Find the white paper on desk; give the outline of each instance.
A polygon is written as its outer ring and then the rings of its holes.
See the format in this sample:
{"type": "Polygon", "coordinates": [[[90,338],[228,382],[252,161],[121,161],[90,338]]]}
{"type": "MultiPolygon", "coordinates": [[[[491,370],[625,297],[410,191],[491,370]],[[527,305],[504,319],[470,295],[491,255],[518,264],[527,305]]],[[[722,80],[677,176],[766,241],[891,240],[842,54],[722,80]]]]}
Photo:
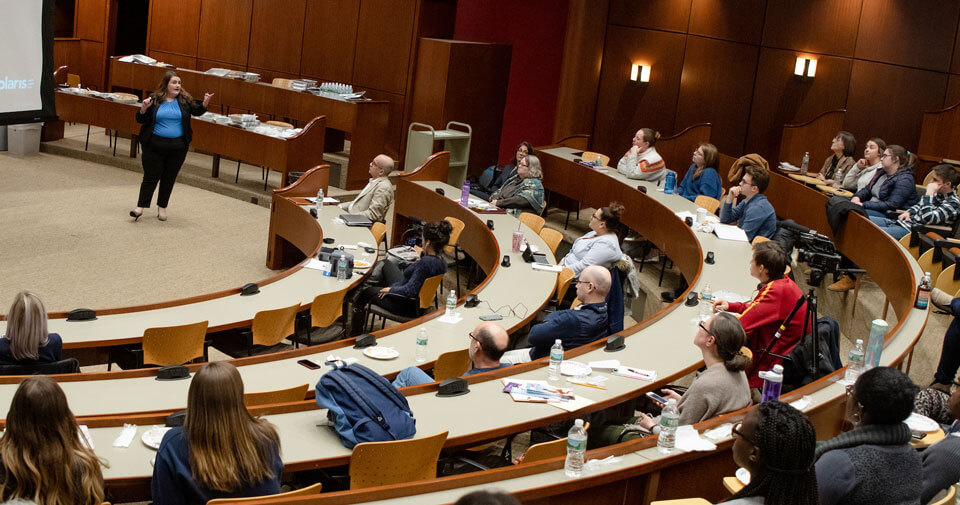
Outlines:
{"type": "Polygon", "coordinates": [[[684,452],[701,451],[711,451],[716,450],[717,446],[713,443],[700,437],[697,431],[690,425],[678,426],[676,434],[676,449],[684,452]]]}
{"type": "MultiPolygon", "coordinates": [[[[340,200],[330,197],[324,197],[323,199],[323,203],[326,204],[339,204],[340,200]]],[[[316,197],[305,197],[304,199],[309,201],[310,202],[315,204],[316,202],[316,197]]]]}
{"type": "Polygon", "coordinates": [[[719,442],[729,438],[732,436],[732,429],[733,425],[730,423],[726,423],[705,432],[701,435],[714,442],[719,442]]]}
{"type": "Polygon", "coordinates": [[[737,293],[724,290],[714,291],[712,298],[714,299],[723,300],[730,302],[745,303],[750,302],[750,298],[743,295],[737,293]]]}
{"type": "Polygon", "coordinates": [[[588,363],[591,369],[598,370],[614,370],[621,366],[619,360],[611,360],[593,361],[588,363]]]}
{"type": "Polygon", "coordinates": [[[548,404],[566,411],[571,412],[585,407],[591,405],[596,402],[575,394],[575,398],[573,401],[559,402],[548,402],[548,404]]]}
{"type": "Polygon", "coordinates": [[[462,316],[458,313],[454,312],[453,314],[449,315],[445,314],[437,319],[437,321],[442,323],[449,324],[456,324],[462,321],[462,316]]]}
{"type": "Polygon", "coordinates": [[[613,372],[614,375],[635,379],[647,381],[655,381],[657,377],[656,371],[646,370],[625,366],[621,366],[616,368],[613,372]]]}
{"type": "Polygon", "coordinates": [[[328,271],[330,267],[330,263],[328,262],[321,261],[315,258],[312,258],[304,264],[303,268],[305,268],[323,271],[328,271]]]}
{"type": "Polygon", "coordinates": [[[532,263],[532,269],[542,271],[553,272],[558,273],[562,271],[563,267],[559,265],[545,265],[537,263],[532,263]]]}
{"type": "Polygon", "coordinates": [[[688,217],[692,218],[696,223],[696,214],[692,212],[688,211],[681,211],[675,213],[680,220],[684,220],[688,217]]]}
{"type": "Polygon", "coordinates": [[[811,398],[806,395],[799,399],[789,403],[789,404],[798,410],[804,410],[811,402],[811,398]]]}
{"type": "MultiPolygon", "coordinates": [[[[510,395],[513,400],[519,402],[546,403],[566,411],[573,411],[590,405],[596,402],[574,394],[574,400],[562,401],[546,401],[542,398],[524,394],[511,392],[510,395]]],[[[547,381],[537,380],[526,380],[514,378],[503,378],[501,380],[503,385],[514,383],[521,387],[524,387],[529,384],[536,384],[545,387],[563,391],[563,394],[573,394],[573,390],[569,388],[562,388],[548,384],[547,381]]]]}
{"type": "Polygon", "coordinates": [[[113,442],[113,447],[122,447],[124,448],[129,447],[137,432],[137,426],[133,424],[124,424],[124,427],[119,436],[113,442]]]}
{"type": "Polygon", "coordinates": [[[740,227],[733,225],[718,224],[714,225],[714,232],[718,238],[725,240],[749,242],[746,234],[740,227]]]}
{"type": "Polygon", "coordinates": [[[87,425],[79,425],[78,435],[83,445],[93,451],[95,448],[87,425]]]}

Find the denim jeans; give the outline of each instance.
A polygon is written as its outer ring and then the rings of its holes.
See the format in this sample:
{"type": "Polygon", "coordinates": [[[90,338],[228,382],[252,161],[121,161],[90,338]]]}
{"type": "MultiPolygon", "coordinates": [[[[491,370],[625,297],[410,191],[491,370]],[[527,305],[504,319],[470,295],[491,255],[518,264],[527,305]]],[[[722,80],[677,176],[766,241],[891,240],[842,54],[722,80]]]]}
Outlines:
{"type": "Polygon", "coordinates": [[[431,383],[435,380],[419,368],[415,367],[408,367],[399,372],[397,376],[392,383],[395,388],[399,388],[431,383]]]}
{"type": "Polygon", "coordinates": [[[893,238],[898,240],[910,233],[908,229],[900,225],[897,220],[894,220],[881,216],[870,215],[870,220],[885,232],[893,237],[893,238]]]}

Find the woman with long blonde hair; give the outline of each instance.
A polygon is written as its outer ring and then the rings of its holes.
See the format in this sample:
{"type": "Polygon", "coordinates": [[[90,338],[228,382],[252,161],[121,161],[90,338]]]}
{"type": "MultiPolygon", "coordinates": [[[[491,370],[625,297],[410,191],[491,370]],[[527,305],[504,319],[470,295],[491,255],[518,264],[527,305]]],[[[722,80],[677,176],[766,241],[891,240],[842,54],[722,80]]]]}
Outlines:
{"type": "Polygon", "coordinates": [[[10,308],[6,315],[7,324],[6,333],[0,340],[0,363],[21,363],[26,361],[45,362],[54,362],[62,359],[62,339],[57,333],[48,334],[46,310],[40,298],[30,292],[22,291],[15,296],[10,308]]]}
{"type": "Polygon", "coordinates": [[[81,442],[77,423],[68,406],[65,394],[53,379],[43,376],[32,376],[23,380],[14,395],[6,420],[6,430],[0,442],[0,501],[19,499],[32,501],[39,505],[85,505],[100,504],[104,499],[103,479],[100,466],[106,464],[81,442]]]}
{"type": "Polygon", "coordinates": [[[280,455],[280,442],[275,427],[265,420],[254,418],[246,409],[243,399],[243,384],[239,373],[234,366],[226,362],[214,362],[206,365],[193,377],[189,390],[187,413],[184,426],[172,429],[164,436],[157,454],[152,482],[152,497],[155,505],[191,503],[203,503],[216,498],[259,496],[279,493],[283,465],[280,455]]]}

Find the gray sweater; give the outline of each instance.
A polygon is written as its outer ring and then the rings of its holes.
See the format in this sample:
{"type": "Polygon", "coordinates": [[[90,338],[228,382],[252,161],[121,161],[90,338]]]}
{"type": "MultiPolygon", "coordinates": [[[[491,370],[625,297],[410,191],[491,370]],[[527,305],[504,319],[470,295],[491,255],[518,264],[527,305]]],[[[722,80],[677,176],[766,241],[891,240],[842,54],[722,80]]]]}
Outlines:
{"type": "Polygon", "coordinates": [[[705,369],[693,382],[678,404],[680,416],[680,425],[689,425],[749,406],[751,402],[750,388],[744,371],[731,372],[726,369],[723,363],[716,363],[705,369]]]}
{"type": "Polygon", "coordinates": [[[939,492],[948,488],[960,480],[960,437],[954,436],[948,436],[943,440],[932,445],[921,453],[923,476],[921,503],[929,503],[939,492]]]}

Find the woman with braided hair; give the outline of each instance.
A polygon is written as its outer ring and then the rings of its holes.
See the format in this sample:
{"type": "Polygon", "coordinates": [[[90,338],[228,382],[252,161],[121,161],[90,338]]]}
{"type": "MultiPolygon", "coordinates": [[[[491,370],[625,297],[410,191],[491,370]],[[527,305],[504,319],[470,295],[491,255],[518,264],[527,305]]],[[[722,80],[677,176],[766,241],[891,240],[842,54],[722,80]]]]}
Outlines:
{"type": "Polygon", "coordinates": [[[750,482],[730,499],[726,504],[751,505],[775,504],[780,505],[816,505],[820,503],[817,486],[817,478],[814,468],[814,454],[816,443],[815,430],[807,417],[801,412],[788,404],[770,400],[759,405],[745,416],[742,422],[733,427],[734,443],[732,451],[735,463],[749,470],[751,477],[750,482]]]}

